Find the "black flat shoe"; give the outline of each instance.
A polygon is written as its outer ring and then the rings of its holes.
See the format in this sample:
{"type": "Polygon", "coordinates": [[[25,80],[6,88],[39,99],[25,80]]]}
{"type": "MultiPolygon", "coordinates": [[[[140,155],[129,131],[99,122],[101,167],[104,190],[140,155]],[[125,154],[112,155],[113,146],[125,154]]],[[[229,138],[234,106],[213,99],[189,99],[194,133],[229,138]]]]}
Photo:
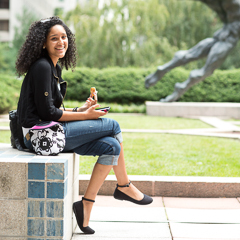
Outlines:
{"type": "Polygon", "coordinates": [[[130,180],[129,184],[127,184],[122,186],[117,184],[117,186],[115,190],[114,195],[113,195],[115,199],[120,200],[124,200],[132,202],[136,204],[142,205],[146,205],[152,203],[153,201],[153,199],[149,196],[144,194],[144,195],[143,199],[139,201],[134,199],[130,197],[124,193],[120,191],[119,191],[117,187],[130,187],[128,186],[132,183],[131,182],[130,180]]]}
{"type": "Polygon", "coordinates": [[[82,199],[82,200],[74,203],[73,204],[73,210],[76,217],[77,223],[82,232],[86,234],[93,234],[96,232],[88,226],[87,227],[83,227],[84,215],[84,210],[82,201],[83,200],[92,202],[96,202],[93,200],[84,198],[83,196],[82,199]]]}

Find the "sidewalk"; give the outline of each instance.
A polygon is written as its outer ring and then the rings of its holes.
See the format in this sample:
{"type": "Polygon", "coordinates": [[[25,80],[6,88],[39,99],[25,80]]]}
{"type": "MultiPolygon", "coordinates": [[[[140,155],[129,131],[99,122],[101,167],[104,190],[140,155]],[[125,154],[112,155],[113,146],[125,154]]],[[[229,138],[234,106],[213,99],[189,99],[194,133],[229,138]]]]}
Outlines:
{"type": "Polygon", "coordinates": [[[145,206],[140,206],[129,202],[116,200],[111,196],[97,196],[92,212],[90,226],[95,230],[95,234],[91,235],[86,235],[81,232],[79,228],[76,229],[72,240],[152,240],[206,240],[240,240],[240,198],[169,198],[155,197],[152,204],[145,206]]]}

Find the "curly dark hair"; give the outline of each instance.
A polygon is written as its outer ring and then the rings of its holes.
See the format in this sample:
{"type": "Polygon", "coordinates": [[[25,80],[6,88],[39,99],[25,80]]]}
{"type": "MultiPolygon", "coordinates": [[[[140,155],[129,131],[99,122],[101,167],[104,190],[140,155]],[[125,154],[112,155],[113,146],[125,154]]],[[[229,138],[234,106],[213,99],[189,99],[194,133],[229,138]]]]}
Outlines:
{"type": "Polygon", "coordinates": [[[43,19],[32,23],[29,29],[28,35],[26,36],[26,40],[20,49],[16,63],[16,69],[19,76],[25,74],[29,69],[32,64],[39,58],[48,54],[46,49],[43,49],[43,46],[47,39],[47,36],[53,26],[58,25],[62,25],[65,30],[67,34],[68,40],[68,48],[64,57],[59,59],[59,63],[62,68],[65,67],[66,69],[71,68],[75,68],[76,64],[76,52],[75,35],[71,31],[59,17],[54,16],[47,19],[43,19]]]}

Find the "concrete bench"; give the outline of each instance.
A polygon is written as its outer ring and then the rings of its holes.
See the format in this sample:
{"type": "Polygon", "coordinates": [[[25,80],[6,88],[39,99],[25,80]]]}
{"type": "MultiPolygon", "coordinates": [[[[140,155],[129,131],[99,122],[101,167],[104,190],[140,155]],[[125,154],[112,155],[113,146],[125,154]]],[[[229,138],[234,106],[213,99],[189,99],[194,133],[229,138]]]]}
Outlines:
{"type": "Polygon", "coordinates": [[[38,156],[32,153],[19,151],[6,144],[0,144],[0,239],[9,240],[28,240],[41,239],[70,240],[77,225],[72,209],[72,203],[78,200],[79,196],[79,181],[78,177],[79,173],[79,155],[72,153],[64,153],[57,156],[38,156]]]}

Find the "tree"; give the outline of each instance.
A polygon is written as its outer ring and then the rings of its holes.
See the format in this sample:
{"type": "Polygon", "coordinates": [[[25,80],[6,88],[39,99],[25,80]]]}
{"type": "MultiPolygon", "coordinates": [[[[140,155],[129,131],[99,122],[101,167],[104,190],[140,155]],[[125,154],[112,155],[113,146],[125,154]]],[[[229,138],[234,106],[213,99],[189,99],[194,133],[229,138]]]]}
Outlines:
{"type": "Polygon", "coordinates": [[[165,28],[166,20],[169,16],[168,12],[164,5],[158,4],[158,0],[151,0],[147,1],[141,0],[124,0],[120,1],[110,0],[97,9],[98,4],[98,0],[90,0],[83,7],[79,6],[74,10],[68,13],[65,19],[68,25],[73,26],[75,30],[79,55],[78,63],[80,66],[97,67],[119,66],[123,67],[130,66],[142,66],[150,63],[156,59],[156,53],[165,56],[176,50],[174,47],[171,47],[166,38],[159,38],[157,35],[165,28]]]}
{"type": "Polygon", "coordinates": [[[82,66],[95,67],[121,66],[122,67],[130,66],[147,67],[161,64],[169,60],[177,50],[190,48],[197,41],[204,38],[215,31],[218,26],[218,19],[205,5],[198,2],[192,1],[160,0],[150,0],[146,1],[142,0],[106,0],[104,1],[90,0],[83,6],[77,6],[77,8],[67,14],[65,19],[68,25],[73,26],[76,34],[79,56],[78,65],[82,66]]]}

